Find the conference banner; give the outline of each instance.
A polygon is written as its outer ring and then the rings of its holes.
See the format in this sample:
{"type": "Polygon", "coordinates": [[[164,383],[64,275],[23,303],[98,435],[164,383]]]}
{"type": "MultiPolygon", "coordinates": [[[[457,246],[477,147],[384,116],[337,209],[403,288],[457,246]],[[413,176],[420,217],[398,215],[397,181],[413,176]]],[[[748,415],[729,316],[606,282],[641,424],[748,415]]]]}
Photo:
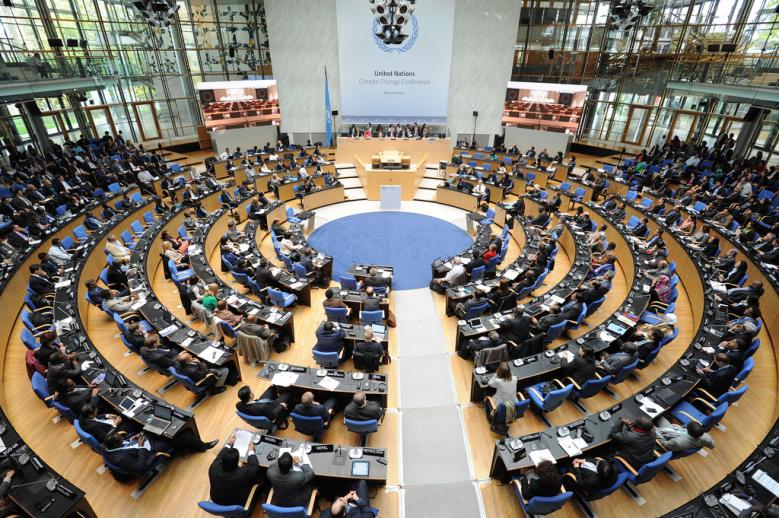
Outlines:
{"type": "Polygon", "coordinates": [[[344,123],[407,123],[446,124],[449,82],[451,62],[455,2],[451,0],[337,0],[337,17],[341,98],[340,111],[344,123]]]}

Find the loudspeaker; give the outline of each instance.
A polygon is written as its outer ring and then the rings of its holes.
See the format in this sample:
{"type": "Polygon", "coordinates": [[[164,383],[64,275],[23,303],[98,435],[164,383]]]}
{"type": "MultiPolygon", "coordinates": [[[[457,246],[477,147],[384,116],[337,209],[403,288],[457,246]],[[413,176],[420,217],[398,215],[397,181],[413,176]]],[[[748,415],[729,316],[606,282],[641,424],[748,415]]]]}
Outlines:
{"type": "Polygon", "coordinates": [[[338,110],[333,110],[332,109],[331,114],[333,117],[338,116],[339,112],[338,110]]]}
{"type": "Polygon", "coordinates": [[[11,1],[12,0],[3,0],[3,5],[8,7],[12,7],[13,5],[11,1]]]}
{"type": "Polygon", "coordinates": [[[25,101],[24,104],[26,108],[30,114],[36,116],[40,116],[41,112],[35,101],[25,101]]]}
{"type": "Polygon", "coordinates": [[[549,49],[548,52],[548,59],[554,59],[555,51],[554,49],[549,49]]]}
{"type": "Polygon", "coordinates": [[[567,93],[561,92],[559,95],[558,99],[558,103],[564,105],[564,106],[568,106],[572,103],[573,99],[573,94],[571,93],[567,93]]]}
{"type": "Polygon", "coordinates": [[[79,43],[80,42],[76,39],[66,39],[66,46],[69,47],[73,48],[78,47],[79,43]]]}
{"type": "Polygon", "coordinates": [[[474,110],[472,113],[474,117],[478,117],[478,111],[474,110]]]}
{"type": "Polygon", "coordinates": [[[264,101],[268,100],[268,92],[266,88],[258,88],[260,89],[255,89],[255,99],[260,100],[264,101]]]}
{"type": "Polygon", "coordinates": [[[87,48],[88,46],[88,41],[86,40],[80,40],[79,42],[79,46],[82,48],[87,48]]]}
{"type": "Polygon", "coordinates": [[[507,89],[506,96],[506,100],[507,102],[516,101],[518,100],[519,90],[515,89],[507,89]]]}
{"type": "Polygon", "coordinates": [[[201,104],[206,104],[215,102],[215,96],[213,90],[202,90],[198,91],[201,104]]]}
{"type": "Polygon", "coordinates": [[[754,122],[759,120],[763,112],[770,113],[770,110],[762,108],[751,106],[748,111],[744,117],[744,121],[749,122],[754,122]]]}
{"type": "Polygon", "coordinates": [[[723,43],[721,47],[721,51],[724,52],[735,52],[736,50],[736,44],[730,43],[723,43]]]}
{"type": "Polygon", "coordinates": [[[720,50],[720,45],[718,44],[711,44],[707,45],[707,51],[710,52],[719,52],[720,50]]]}
{"type": "Polygon", "coordinates": [[[235,57],[235,48],[231,47],[230,48],[228,53],[231,58],[235,57]]]}
{"type": "Polygon", "coordinates": [[[51,38],[53,39],[48,39],[48,43],[50,47],[55,48],[62,48],[63,46],[63,42],[61,39],[55,38],[51,38]]]}

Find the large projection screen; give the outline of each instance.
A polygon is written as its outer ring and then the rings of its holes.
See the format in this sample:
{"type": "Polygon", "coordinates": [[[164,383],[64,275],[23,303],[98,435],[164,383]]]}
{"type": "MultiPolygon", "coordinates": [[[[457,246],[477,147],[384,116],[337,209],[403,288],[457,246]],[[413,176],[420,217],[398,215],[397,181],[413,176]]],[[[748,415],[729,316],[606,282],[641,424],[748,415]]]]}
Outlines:
{"type": "Polygon", "coordinates": [[[446,124],[448,105],[448,90],[451,60],[455,1],[449,0],[424,0],[413,3],[407,0],[337,0],[337,15],[341,102],[340,106],[341,120],[345,123],[407,123],[446,124]]]}

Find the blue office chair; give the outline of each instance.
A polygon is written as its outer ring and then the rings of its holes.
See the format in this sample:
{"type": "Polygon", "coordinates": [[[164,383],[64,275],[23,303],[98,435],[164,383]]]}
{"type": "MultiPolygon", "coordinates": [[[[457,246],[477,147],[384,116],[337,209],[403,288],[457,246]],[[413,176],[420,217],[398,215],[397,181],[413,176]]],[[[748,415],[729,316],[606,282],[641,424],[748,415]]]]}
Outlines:
{"type": "Polygon", "coordinates": [[[304,280],[308,278],[308,273],[306,269],[302,264],[298,263],[292,263],[292,271],[298,279],[302,279],[304,280]]]}
{"type": "Polygon", "coordinates": [[[357,282],[355,277],[347,275],[338,275],[338,281],[342,290],[357,290],[357,282]]]}
{"type": "Polygon", "coordinates": [[[144,222],[148,225],[152,225],[156,223],[156,219],[152,211],[146,211],[143,215],[144,222]]]}
{"type": "Polygon", "coordinates": [[[492,224],[496,213],[494,209],[493,208],[489,208],[486,214],[486,217],[480,221],[480,225],[483,225],[487,226],[492,224]]]}
{"type": "Polygon", "coordinates": [[[122,240],[127,248],[134,249],[135,243],[134,238],[131,233],[127,230],[125,230],[121,232],[120,236],[122,240]]]}
{"type": "Polygon", "coordinates": [[[328,321],[335,322],[344,323],[348,323],[348,308],[330,307],[325,307],[325,311],[328,321]]]}
{"type": "Polygon", "coordinates": [[[347,428],[350,432],[357,433],[360,437],[360,445],[364,448],[367,444],[367,439],[369,434],[374,433],[378,431],[378,420],[374,419],[368,420],[353,420],[344,418],[344,422],[347,428]]]}
{"type": "Polygon", "coordinates": [[[562,508],[574,496],[573,492],[567,491],[552,497],[534,497],[529,500],[525,500],[524,496],[522,495],[520,478],[512,478],[512,485],[514,489],[516,497],[525,516],[530,517],[537,515],[545,515],[550,514],[562,508]]]}
{"type": "Polygon", "coordinates": [[[82,225],[77,225],[73,230],[75,236],[79,241],[80,242],[87,240],[89,238],[89,234],[86,228],[82,225]]]}
{"type": "Polygon", "coordinates": [[[134,192],[136,193],[131,194],[129,198],[137,204],[141,204],[143,202],[143,198],[141,194],[138,192],[134,192]]]}
{"type": "Polygon", "coordinates": [[[53,399],[52,404],[59,414],[69,422],[72,423],[75,421],[76,417],[75,413],[69,408],[53,399]]]}
{"type": "Polygon", "coordinates": [[[245,422],[253,427],[261,430],[265,430],[267,434],[274,434],[276,427],[273,421],[264,416],[256,416],[244,413],[236,409],[236,414],[245,422]]]}
{"type": "Polygon", "coordinates": [[[567,192],[572,188],[572,184],[569,182],[565,181],[564,183],[563,181],[559,187],[559,191],[563,192],[567,192]]]}
{"type": "Polygon", "coordinates": [[[485,266],[485,270],[484,275],[489,275],[490,277],[494,277],[496,273],[496,269],[497,265],[500,260],[499,255],[489,259],[485,266]]]}
{"type": "MultiPolygon", "coordinates": [[[[317,489],[313,490],[307,507],[300,506],[294,507],[282,507],[271,504],[274,492],[271,488],[266,503],[261,506],[268,517],[269,518],[310,518],[313,514],[317,496],[317,489]]],[[[374,516],[378,515],[378,512],[374,512],[374,516]]]]}
{"type": "Polygon", "coordinates": [[[326,368],[338,368],[340,364],[340,358],[338,352],[324,352],[313,349],[312,350],[313,357],[317,365],[326,368]]]}
{"type": "Polygon", "coordinates": [[[723,403],[730,405],[736,404],[749,388],[749,385],[743,385],[738,388],[730,390],[716,398],[712,395],[703,389],[696,389],[694,392],[695,397],[690,401],[692,403],[698,408],[708,409],[710,411],[714,411],[717,407],[723,403]]]}
{"type": "Polygon", "coordinates": [[[198,382],[194,382],[191,378],[179,373],[172,365],[169,369],[170,374],[182,385],[188,390],[194,393],[196,397],[195,401],[188,409],[192,409],[204,401],[209,396],[208,387],[208,380],[217,378],[214,374],[210,373],[198,382]]]}
{"type": "Polygon", "coordinates": [[[587,318],[596,312],[603,303],[604,302],[606,297],[604,296],[599,299],[593,302],[588,306],[587,311],[585,316],[585,320],[587,318]]]}
{"type": "Polygon", "coordinates": [[[574,386],[572,393],[572,403],[584,413],[587,415],[588,411],[581,401],[582,399],[586,399],[594,396],[602,390],[604,390],[612,380],[612,376],[610,375],[601,376],[597,374],[595,375],[599,377],[587,380],[580,386],[570,377],[566,377],[563,381],[570,383],[574,386]]]}
{"type": "Polygon", "coordinates": [[[662,338],[660,342],[660,346],[663,347],[672,341],[678,336],[679,332],[678,328],[674,328],[671,334],[666,337],[662,338]]]}
{"type": "Polygon", "coordinates": [[[35,336],[27,328],[23,328],[21,332],[21,337],[20,335],[21,340],[26,347],[30,350],[35,350],[41,345],[37,341],[35,336]]]}
{"type": "Polygon", "coordinates": [[[660,342],[652,349],[644,359],[639,358],[639,363],[637,367],[640,370],[642,370],[651,364],[655,358],[656,358],[663,346],[660,342]]]}
{"type": "Polygon", "coordinates": [[[627,377],[631,375],[638,366],[640,360],[636,359],[635,361],[629,364],[624,366],[616,373],[612,376],[612,380],[610,385],[616,385],[622,383],[627,377]]]}
{"type": "Polygon", "coordinates": [[[286,308],[295,304],[297,298],[296,295],[288,293],[270,287],[267,289],[271,304],[286,308]]]}
{"type": "Polygon", "coordinates": [[[314,442],[320,442],[326,430],[325,424],[321,416],[305,416],[292,412],[290,416],[297,432],[313,437],[314,442]]]}
{"type": "Polygon", "coordinates": [[[465,319],[468,320],[476,318],[483,314],[489,310],[489,304],[485,302],[485,303],[479,305],[473,306],[466,311],[465,319]]]}
{"type": "Polygon", "coordinates": [[[140,351],[139,348],[137,348],[127,340],[124,334],[120,334],[120,338],[123,344],[130,352],[135,353],[140,355],[140,351]]]}
{"type": "Polygon", "coordinates": [[[286,207],[286,210],[287,220],[290,224],[299,223],[303,220],[296,217],[295,218],[294,208],[292,207],[286,207]]]}
{"type": "MultiPolygon", "coordinates": [[[[234,505],[226,506],[207,501],[201,501],[197,504],[202,510],[211,515],[227,518],[249,518],[251,510],[250,509],[240,505],[234,505]]],[[[254,490],[253,488],[250,498],[253,498],[254,490]]],[[[256,484],[255,488],[259,486],[256,484]]],[[[247,502],[250,503],[251,499],[247,502]]]]}
{"type": "Polygon", "coordinates": [[[178,270],[175,263],[174,259],[169,259],[167,264],[170,272],[171,278],[176,285],[181,284],[187,281],[191,278],[195,276],[194,270],[190,268],[183,270],[178,270]]]}
{"type": "Polygon", "coordinates": [[[645,483],[651,480],[661,471],[665,468],[672,457],[672,452],[667,452],[658,455],[656,459],[642,466],[637,470],[624,459],[618,456],[614,458],[617,462],[616,465],[620,471],[627,473],[627,479],[624,487],[634,498],[639,496],[634,486],[645,483]]]}
{"type": "MultiPolygon", "coordinates": [[[[506,427],[505,418],[506,409],[505,402],[499,402],[491,396],[487,396],[484,400],[484,406],[486,419],[490,424],[490,428],[492,432],[497,433],[504,436],[508,436],[508,427],[506,427]]],[[[522,394],[518,394],[518,401],[514,404],[516,419],[523,418],[525,412],[531,403],[529,399],[525,398],[522,394]]]]}
{"type": "Polygon", "coordinates": [[[47,407],[51,408],[53,406],[52,397],[49,392],[47,382],[45,377],[36,371],[33,374],[31,378],[31,384],[34,392],[38,398],[45,403],[47,407]]]}
{"type": "Polygon", "coordinates": [[[544,335],[544,343],[549,344],[553,342],[563,334],[569,321],[565,320],[557,324],[550,326],[544,335]]]}
{"type": "Polygon", "coordinates": [[[140,222],[139,220],[133,220],[131,223],[131,228],[134,233],[135,233],[136,237],[141,235],[143,234],[145,230],[143,226],[140,222]]]}
{"type": "Polygon", "coordinates": [[[691,421],[695,421],[699,423],[704,430],[708,432],[712,428],[718,424],[724,416],[727,411],[729,406],[727,402],[723,402],[716,407],[708,414],[697,408],[691,403],[686,401],[682,401],[672,408],[670,412],[672,417],[685,427],[691,421]]]}
{"type": "Polygon", "coordinates": [[[92,435],[83,430],[81,427],[78,419],[74,419],[73,423],[75,430],[79,438],[83,443],[87,445],[96,453],[102,455],[102,446],[100,442],[92,435]]]}
{"type": "Polygon", "coordinates": [[[552,426],[544,414],[554,410],[560,406],[569,396],[572,392],[574,387],[573,384],[564,384],[560,381],[555,379],[550,383],[557,384],[560,388],[548,392],[544,396],[542,389],[546,382],[539,383],[528,387],[527,391],[534,408],[547,426],[552,426]]]}
{"type": "Polygon", "coordinates": [[[750,357],[745,360],[741,371],[737,375],[732,383],[732,387],[737,387],[747,378],[754,368],[755,364],[753,357],[750,357]]]}
{"type": "Polygon", "coordinates": [[[582,308],[579,314],[575,320],[567,320],[567,330],[570,331],[578,329],[586,316],[588,307],[587,303],[582,303],[582,308]]]}
{"type": "Polygon", "coordinates": [[[476,282],[482,279],[485,273],[486,269],[486,265],[475,267],[471,272],[470,282],[476,282]]]}
{"type": "Polygon", "coordinates": [[[46,324],[39,326],[35,327],[30,319],[31,315],[31,311],[27,309],[23,309],[21,313],[21,317],[24,324],[27,329],[35,335],[37,335],[45,331],[53,329],[53,326],[50,324],[46,324]]]}
{"type": "Polygon", "coordinates": [[[373,311],[360,311],[359,317],[362,325],[378,324],[382,324],[384,319],[384,314],[383,310],[375,310],[373,311]]]}
{"type": "MultiPolygon", "coordinates": [[[[626,472],[620,470],[620,466],[618,462],[612,459],[611,462],[617,472],[617,476],[614,482],[610,487],[588,494],[582,493],[577,491],[576,494],[577,498],[584,508],[589,509],[589,505],[586,503],[601,499],[613,493],[627,482],[628,477],[626,472]]],[[[572,473],[566,473],[565,476],[575,478],[572,473]]],[[[589,512],[587,516],[593,516],[593,512],[589,512]]]]}

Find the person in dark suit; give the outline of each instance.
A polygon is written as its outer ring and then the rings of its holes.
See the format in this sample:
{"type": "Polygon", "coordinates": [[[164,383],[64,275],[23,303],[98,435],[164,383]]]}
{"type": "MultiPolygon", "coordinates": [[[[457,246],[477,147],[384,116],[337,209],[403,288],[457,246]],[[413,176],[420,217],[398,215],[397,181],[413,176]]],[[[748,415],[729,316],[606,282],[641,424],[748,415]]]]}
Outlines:
{"type": "Polygon", "coordinates": [[[351,347],[346,347],[344,339],[346,335],[345,330],[336,327],[333,323],[328,321],[323,323],[316,331],[317,342],[314,347],[315,350],[321,352],[335,352],[340,354],[340,362],[347,361],[352,355],[352,351],[351,347]]]}
{"type": "Polygon", "coordinates": [[[531,321],[529,317],[523,315],[523,311],[518,307],[513,310],[511,317],[500,324],[501,334],[503,341],[511,341],[518,345],[525,341],[529,336],[531,325],[531,321]]]}
{"type": "Polygon", "coordinates": [[[145,362],[159,367],[165,370],[174,365],[178,352],[160,344],[160,339],[158,334],[151,334],[139,348],[141,355],[145,362]]]}
{"type": "Polygon", "coordinates": [[[334,500],[329,508],[322,511],[319,518],[373,518],[374,514],[371,508],[368,487],[366,480],[360,480],[355,482],[351,491],[345,495],[334,500]]]}
{"type": "Polygon", "coordinates": [[[55,291],[55,285],[41,269],[38,264],[32,264],[29,268],[30,273],[29,282],[30,289],[39,294],[51,293],[55,291]]]}
{"type": "Polygon", "coordinates": [[[380,306],[381,299],[375,293],[373,287],[370,286],[365,289],[365,293],[362,297],[362,311],[376,311],[381,309],[380,306]]]}
{"type": "Polygon", "coordinates": [[[293,413],[310,417],[321,417],[323,420],[326,427],[328,425],[330,420],[335,413],[337,401],[334,397],[327,400],[321,404],[315,401],[313,393],[309,392],[304,392],[301,397],[301,402],[294,406],[293,413]]]}
{"type": "MultiPolygon", "coordinates": [[[[234,432],[225,446],[218,454],[216,458],[209,467],[210,499],[214,503],[225,506],[239,505],[245,507],[253,486],[260,480],[260,468],[253,444],[249,442],[246,464],[239,466],[240,455],[238,450],[233,447],[236,439],[234,432]]],[[[250,511],[255,502],[248,503],[250,511]]],[[[254,495],[259,498],[259,491],[254,495]]]]}
{"type": "Polygon", "coordinates": [[[242,386],[238,393],[239,400],[236,404],[237,410],[246,414],[255,416],[264,417],[273,422],[282,429],[286,429],[286,419],[288,414],[288,410],[292,400],[292,395],[288,392],[278,392],[277,387],[272,385],[256,400],[249,386],[242,386]]]}
{"type": "Polygon", "coordinates": [[[651,420],[644,415],[633,420],[624,418],[620,419],[620,421],[613,425],[610,436],[618,445],[618,456],[624,459],[636,470],[655,459],[654,452],[656,444],[654,430],[654,426],[651,420]]]}
{"type": "Polygon", "coordinates": [[[47,252],[42,252],[38,254],[38,258],[41,269],[49,278],[56,278],[59,276],[61,268],[56,262],[51,259],[47,252]]]}
{"type": "Polygon", "coordinates": [[[483,292],[477,289],[473,291],[472,297],[463,303],[457,304],[455,310],[455,314],[459,319],[464,319],[472,308],[480,306],[486,303],[489,307],[489,300],[485,297],[483,292]]]}
{"type": "Polygon", "coordinates": [[[285,452],[268,468],[266,476],[273,489],[272,504],[283,507],[302,507],[307,508],[313,488],[311,484],[315,474],[310,465],[301,463],[300,459],[285,452]],[[300,471],[293,470],[293,465],[299,466],[300,471]]]}
{"type": "Polygon", "coordinates": [[[264,258],[260,260],[260,265],[255,270],[254,280],[261,288],[274,287],[276,283],[276,281],[272,273],[266,260],[264,258]]]}
{"type": "Polygon", "coordinates": [[[146,337],[138,322],[132,322],[126,326],[128,331],[122,333],[123,337],[132,348],[134,351],[138,351],[146,342],[146,337]]]}
{"type": "Polygon", "coordinates": [[[49,393],[65,390],[66,386],[66,380],[71,380],[75,382],[81,375],[81,371],[79,363],[75,356],[70,356],[61,352],[57,352],[50,356],[46,377],[49,393]]]}
{"type": "Polygon", "coordinates": [[[578,355],[569,361],[564,357],[561,362],[561,371],[566,375],[572,378],[579,386],[583,385],[586,381],[596,377],[596,363],[592,351],[589,347],[580,347],[578,355]]]}
{"type": "Polygon", "coordinates": [[[363,283],[365,287],[388,287],[390,283],[390,278],[385,278],[380,274],[376,268],[369,268],[369,276],[364,279],[363,283]]]}
{"type": "Polygon", "coordinates": [[[612,375],[616,374],[624,367],[634,362],[638,357],[636,345],[631,342],[625,342],[622,346],[620,351],[610,354],[598,363],[598,367],[607,373],[612,375]]]}
{"type": "Polygon", "coordinates": [[[61,389],[55,392],[55,400],[71,410],[76,415],[80,415],[85,405],[95,406],[99,403],[98,395],[99,388],[91,386],[77,386],[73,379],[67,378],[61,382],[61,389]]]}
{"type": "Polygon", "coordinates": [[[177,372],[189,378],[196,383],[199,382],[207,376],[213,375],[213,381],[206,381],[212,394],[217,394],[225,391],[225,383],[229,372],[227,368],[222,367],[208,368],[203,362],[196,358],[186,351],[182,351],[176,358],[174,365],[177,372]]]}
{"type": "Polygon", "coordinates": [[[366,395],[364,391],[359,391],[353,394],[352,401],[346,407],[344,411],[344,417],[351,420],[365,421],[374,419],[379,420],[383,419],[384,414],[384,410],[378,402],[366,399],[366,395]]]}
{"type": "MultiPolygon", "coordinates": [[[[143,435],[137,435],[127,439],[123,439],[119,434],[114,433],[107,437],[104,442],[104,457],[110,464],[130,473],[144,473],[150,470],[158,461],[158,453],[166,451],[163,449],[157,450],[150,443],[148,449],[143,435]]],[[[170,456],[166,452],[164,456],[170,456]]]]}
{"type": "Polygon", "coordinates": [[[604,289],[601,284],[600,280],[593,280],[588,287],[584,288],[581,292],[581,301],[589,305],[598,300],[605,295],[608,290],[604,289]]]}
{"type": "Polygon", "coordinates": [[[101,444],[110,436],[116,433],[127,433],[137,431],[135,424],[124,422],[122,417],[112,414],[98,414],[96,407],[89,405],[85,405],[82,409],[78,420],[80,428],[91,435],[101,444]]]}
{"type": "Polygon", "coordinates": [[[565,317],[561,312],[560,304],[553,304],[549,306],[549,313],[536,321],[534,317],[530,320],[534,321],[536,328],[538,332],[546,333],[551,327],[565,321],[565,317]]]}
{"type": "Polygon", "coordinates": [[[542,461],[532,471],[521,477],[520,481],[521,493],[523,498],[528,501],[534,497],[551,497],[560,494],[562,479],[557,469],[553,463],[549,461],[542,461]]]}
{"type": "MultiPolygon", "coordinates": [[[[572,467],[569,472],[575,477],[571,489],[575,489],[587,495],[594,494],[613,485],[617,477],[617,471],[608,459],[587,459],[575,458],[572,463],[572,467]]],[[[565,476],[564,482],[568,488],[569,476],[565,476]]]]}
{"type": "Polygon", "coordinates": [[[705,369],[695,369],[700,377],[700,381],[699,388],[703,389],[715,397],[718,397],[728,391],[738,373],[737,367],[731,363],[731,360],[727,353],[717,353],[713,362],[705,369]]]}
{"type": "Polygon", "coordinates": [[[32,238],[18,225],[14,225],[11,232],[7,236],[8,243],[15,248],[22,250],[26,249],[30,244],[32,238]]]}
{"type": "Polygon", "coordinates": [[[576,321],[582,309],[583,305],[581,301],[581,296],[578,291],[574,291],[570,296],[570,300],[561,307],[561,311],[565,319],[572,322],[576,321]]]}
{"type": "Polygon", "coordinates": [[[107,271],[108,284],[110,288],[120,291],[120,294],[126,294],[129,281],[128,280],[127,276],[122,269],[124,262],[120,260],[114,260],[112,264],[108,266],[107,271]]]}
{"type": "Polygon", "coordinates": [[[540,227],[546,227],[550,220],[549,214],[542,207],[539,211],[538,215],[532,218],[528,222],[529,224],[540,227]]]}

